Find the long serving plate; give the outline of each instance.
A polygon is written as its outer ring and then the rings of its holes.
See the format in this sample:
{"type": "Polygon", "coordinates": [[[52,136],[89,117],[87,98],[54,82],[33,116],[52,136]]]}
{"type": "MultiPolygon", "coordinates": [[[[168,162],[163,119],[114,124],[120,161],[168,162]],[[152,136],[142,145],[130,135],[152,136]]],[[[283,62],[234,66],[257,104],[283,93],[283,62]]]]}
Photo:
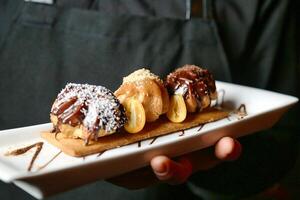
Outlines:
{"type": "Polygon", "coordinates": [[[15,184],[30,194],[39,199],[95,181],[110,178],[139,168],[148,165],[152,157],[159,155],[165,155],[173,157],[197,150],[205,148],[212,145],[223,136],[239,137],[269,128],[274,125],[287,110],[299,100],[295,97],[259,89],[217,81],[218,99],[218,104],[235,111],[232,112],[227,118],[214,122],[197,126],[193,128],[178,132],[145,140],[139,142],[80,158],[72,157],[65,154],[55,147],[48,143],[39,136],[41,132],[51,130],[52,126],[50,123],[14,129],[0,131],[0,179],[5,182],[15,184]],[[28,170],[29,165],[38,148],[32,148],[24,154],[17,156],[6,156],[9,151],[34,144],[39,142],[43,142],[43,146],[29,172],[28,170]],[[238,115],[242,111],[243,115],[238,115]]]}

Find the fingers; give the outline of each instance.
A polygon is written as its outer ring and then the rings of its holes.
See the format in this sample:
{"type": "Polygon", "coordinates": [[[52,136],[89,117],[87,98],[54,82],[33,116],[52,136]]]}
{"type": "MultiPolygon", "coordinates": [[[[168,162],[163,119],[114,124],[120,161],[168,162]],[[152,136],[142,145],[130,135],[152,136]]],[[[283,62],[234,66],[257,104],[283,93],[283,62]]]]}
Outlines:
{"type": "Polygon", "coordinates": [[[150,164],[152,168],[147,167],[127,173],[111,179],[106,180],[116,185],[130,189],[137,189],[147,187],[151,185],[156,184],[158,180],[166,182],[170,184],[177,184],[184,183],[189,177],[192,173],[201,170],[207,170],[214,167],[218,164],[223,161],[229,161],[236,160],[239,156],[241,154],[242,148],[239,142],[229,137],[224,137],[217,142],[214,148],[208,148],[203,150],[197,151],[181,156],[174,161],[165,156],[158,156],[152,159],[150,164]]]}
{"type": "Polygon", "coordinates": [[[232,138],[228,137],[224,137],[217,142],[214,149],[210,148],[190,153],[180,157],[175,161],[172,160],[165,156],[157,156],[151,160],[151,166],[157,178],[162,181],[166,182],[170,184],[179,184],[185,182],[192,173],[201,170],[207,170],[214,167],[218,164],[223,161],[232,161],[237,159],[240,155],[242,151],[241,144],[236,140],[232,138]]]}
{"type": "Polygon", "coordinates": [[[176,162],[172,160],[165,156],[157,156],[151,160],[151,166],[156,176],[159,180],[164,181],[170,184],[179,184],[185,182],[192,172],[192,166],[188,159],[184,159],[184,158],[180,159],[176,162]]]}
{"type": "Polygon", "coordinates": [[[231,161],[235,160],[240,156],[242,151],[242,147],[240,143],[236,140],[232,138],[228,137],[224,137],[220,139],[215,146],[215,157],[223,161],[231,161]]]}

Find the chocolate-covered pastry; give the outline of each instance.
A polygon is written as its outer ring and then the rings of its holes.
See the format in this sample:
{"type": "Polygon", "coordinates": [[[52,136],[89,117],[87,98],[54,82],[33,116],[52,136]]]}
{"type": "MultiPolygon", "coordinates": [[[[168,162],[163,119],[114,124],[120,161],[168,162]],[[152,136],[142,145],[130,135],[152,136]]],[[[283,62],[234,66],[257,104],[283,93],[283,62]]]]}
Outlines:
{"type": "Polygon", "coordinates": [[[68,84],[58,95],[52,107],[50,116],[54,127],[53,132],[44,132],[41,134],[44,139],[57,147],[67,154],[73,156],[79,157],[101,152],[118,147],[130,144],[155,137],[183,130],[203,124],[222,119],[228,116],[229,112],[219,109],[213,108],[200,112],[189,115],[188,110],[193,111],[200,110],[206,107],[210,104],[210,100],[216,98],[216,90],[213,78],[207,70],[194,66],[184,66],[169,75],[164,83],[157,75],[155,75],[146,69],[140,69],[125,77],[122,84],[114,94],[106,88],[100,86],[73,84],[68,84]],[[81,140],[75,138],[81,138],[90,145],[83,145],[81,140]],[[203,101],[208,97],[208,102],[203,101]],[[125,127],[118,131],[120,127],[125,127]],[[117,132],[120,134],[111,134],[117,132]]]}
{"type": "Polygon", "coordinates": [[[217,98],[216,88],[215,85],[215,81],[211,73],[207,70],[194,65],[186,65],[182,67],[169,74],[166,79],[165,84],[168,90],[171,95],[177,94],[182,95],[185,101],[188,112],[194,112],[198,110],[201,110],[209,106],[212,100],[217,98]]]}
{"type": "Polygon", "coordinates": [[[83,138],[87,144],[90,138],[96,140],[100,137],[114,133],[125,124],[126,120],[125,110],[113,93],[105,87],[85,84],[79,84],[69,83],[58,95],[52,107],[50,117],[55,129],[54,132],[59,133],[63,133],[66,137],[77,138],[83,138]]]}

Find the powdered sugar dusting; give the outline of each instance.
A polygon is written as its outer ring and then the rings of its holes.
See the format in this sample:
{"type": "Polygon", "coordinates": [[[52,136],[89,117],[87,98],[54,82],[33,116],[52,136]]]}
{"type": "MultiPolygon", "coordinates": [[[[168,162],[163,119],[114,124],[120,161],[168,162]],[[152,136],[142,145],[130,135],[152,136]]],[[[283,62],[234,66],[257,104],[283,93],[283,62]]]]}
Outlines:
{"type": "Polygon", "coordinates": [[[51,113],[57,115],[59,120],[62,120],[63,123],[67,123],[75,125],[82,122],[83,126],[87,129],[88,132],[92,133],[101,129],[105,130],[106,132],[111,133],[122,127],[126,121],[126,117],[124,109],[118,100],[111,91],[106,88],[102,86],[98,86],[86,84],[82,84],[68,83],[64,89],[58,94],[57,98],[52,107],[51,113]]]}
{"type": "Polygon", "coordinates": [[[145,68],[143,68],[138,70],[137,70],[127,76],[123,78],[123,84],[126,83],[133,83],[141,81],[147,78],[153,80],[155,80],[162,83],[161,79],[156,75],[150,72],[150,70],[145,68]]]}

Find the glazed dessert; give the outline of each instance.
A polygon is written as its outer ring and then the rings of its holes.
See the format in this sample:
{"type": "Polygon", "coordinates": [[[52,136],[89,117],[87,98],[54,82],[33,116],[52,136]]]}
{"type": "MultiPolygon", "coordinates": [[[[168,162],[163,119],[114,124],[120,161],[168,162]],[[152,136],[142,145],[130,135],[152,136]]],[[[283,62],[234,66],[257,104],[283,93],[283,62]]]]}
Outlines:
{"type": "Polygon", "coordinates": [[[125,128],[128,132],[135,133],[140,131],[143,127],[146,122],[152,122],[158,119],[160,115],[164,114],[168,111],[169,103],[169,98],[167,90],[164,86],[162,81],[159,77],[152,73],[148,70],[143,68],[138,70],[123,78],[123,82],[121,86],[115,92],[115,94],[120,101],[124,106],[128,114],[130,114],[126,116],[129,118],[129,124],[132,124],[132,129],[125,126],[125,128]]]}
{"type": "Polygon", "coordinates": [[[174,122],[180,122],[184,120],[188,112],[194,112],[201,111],[206,108],[210,106],[212,100],[216,100],[217,96],[215,81],[211,73],[207,70],[194,65],[186,65],[178,69],[168,75],[165,81],[165,85],[171,97],[170,104],[170,108],[167,115],[170,120],[174,122]]]}
{"type": "Polygon", "coordinates": [[[113,93],[105,87],[85,84],[79,84],[69,83],[58,95],[51,108],[50,119],[54,126],[53,132],[56,134],[60,133],[69,138],[80,138],[84,140],[87,145],[90,139],[97,141],[99,137],[109,135],[114,133],[119,129],[124,126],[126,119],[125,110],[113,93]]]}
{"type": "Polygon", "coordinates": [[[187,65],[169,74],[164,82],[157,76],[146,69],[140,69],[123,78],[123,82],[119,88],[113,93],[104,87],[84,84],[85,85],[69,83],[58,95],[52,107],[50,117],[54,127],[53,132],[43,132],[41,135],[45,140],[59,148],[63,152],[73,156],[80,157],[96,153],[100,153],[110,149],[138,142],[140,148],[141,141],[197,126],[203,127],[204,124],[225,118],[229,115],[229,112],[222,109],[209,108],[211,100],[216,99],[217,95],[214,79],[209,71],[193,65],[187,65]],[[89,145],[83,145],[84,140],[89,145]]]}

